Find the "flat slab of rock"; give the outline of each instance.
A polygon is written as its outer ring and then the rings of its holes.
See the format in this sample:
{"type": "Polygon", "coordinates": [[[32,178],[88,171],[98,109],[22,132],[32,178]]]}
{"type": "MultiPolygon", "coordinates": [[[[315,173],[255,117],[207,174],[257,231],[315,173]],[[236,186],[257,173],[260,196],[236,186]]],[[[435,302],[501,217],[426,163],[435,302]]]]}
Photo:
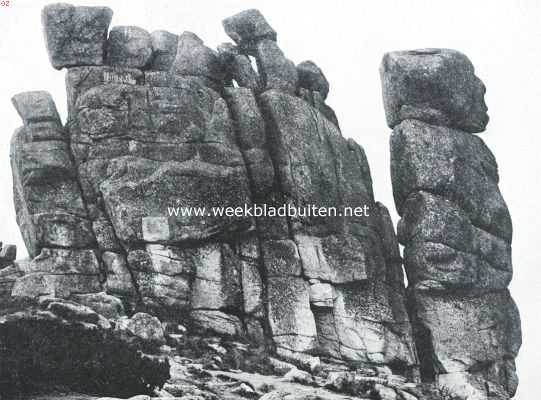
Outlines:
{"type": "Polygon", "coordinates": [[[30,91],[26,92],[20,93],[12,97],[12,102],[18,113],[25,124],[44,121],[61,121],[54,102],[49,92],[45,91],[30,91]]]}
{"type": "Polygon", "coordinates": [[[65,3],[47,5],[42,12],[42,21],[47,49],[52,66],[57,69],[68,67],[90,65],[102,65],[104,60],[105,44],[107,37],[107,32],[113,13],[109,7],[88,7],[80,6],[76,7],[65,3]]]}
{"type": "Polygon", "coordinates": [[[474,67],[468,58],[458,51],[446,49],[421,49],[415,50],[392,52],[385,54],[380,68],[383,90],[383,97],[387,123],[392,128],[405,119],[418,119],[429,123],[457,128],[467,132],[483,132],[488,122],[487,108],[484,99],[485,87],[481,80],[474,74],[474,67]]]}

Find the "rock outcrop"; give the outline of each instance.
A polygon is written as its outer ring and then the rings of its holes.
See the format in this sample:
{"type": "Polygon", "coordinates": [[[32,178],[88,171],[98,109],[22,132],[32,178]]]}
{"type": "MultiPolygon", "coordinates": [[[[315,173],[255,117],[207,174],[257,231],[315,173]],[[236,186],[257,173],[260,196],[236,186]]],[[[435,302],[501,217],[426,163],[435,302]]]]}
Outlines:
{"type": "MultiPolygon", "coordinates": [[[[123,376],[118,371],[107,376],[114,363],[134,365],[135,390],[148,393],[165,382],[163,362],[132,352],[134,348],[168,355],[174,360],[169,390],[187,398],[346,398],[343,393],[361,398],[412,400],[446,398],[431,382],[457,392],[469,390],[472,399],[507,398],[517,389],[514,361],[520,342],[520,319],[507,289],[511,276],[511,220],[499,190],[496,160],[475,133],[483,130],[487,122],[484,88],[467,57],[450,50],[427,50],[387,54],[382,67],[385,107],[392,137],[393,189],[400,220],[397,237],[387,208],[375,200],[369,166],[362,146],[342,135],[335,112],[326,102],[331,87],[323,72],[312,60],[294,64],[279,46],[276,33],[258,10],[247,10],[222,21],[232,41],[211,49],[193,32],[148,31],[132,26],[109,27],[113,12],[107,8],[54,4],[43,9],[44,33],[52,67],[66,70],[67,120],[63,125],[51,96],[42,90],[14,95],[13,104],[24,122],[12,138],[11,159],[17,220],[31,259],[16,262],[14,249],[6,245],[0,254],[0,300],[38,302],[24,311],[0,318],[0,353],[7,346],[7,365],[18,362],[12,350],[31,342],[23,354],[23,363],[33,350],[39,355],[37,364],[15,370],[28,375],[47,367],[47,354],[56,360],[43,379],[59,373],[61,385],[119,395],[134,394],[119,390],[123,376]],[[69,361],[49,348],[47,326],[65,342],[69,361]],[[99,348],[83,368],[76,364],[85,358],[76,345],[86,339],[99,348]],[[81,373],[88,373],[100,387],[80,386],[81,373]],[[405,289],[399,240],[403,245],[409,289],[405,289]],[[285,374],[284,378],[252,376],[249,372],[285,374]],[[48,342],[44,349],[34,349],[35,341],[48,342]]],[[[5,383],[17,377],[0,374],[5,383]]]]}
{"type": "Polygon", "coordinates": [[[182,321],[187,325],[265,343],[270,352],[314,369],[323,362],[375,368],[385,365],[414,379],[417,375],[418,362],[407,312],[397,242],[386,207],[375,203],[368,164],[362,147],[341,135],[334,112],[325,102],[330,86],[321,69],[310,60],[295,66],[278,46],[275,32],[257,10],[248,10],[223,21],[225,29],[235,43],[222,44],[217,53],[193,33],[148,32],[135,26],[112,27],[107,38],[104,33],[111,18],[108,9],[54,5],[44,8],[43,20],[52,66],[67,69],[68,117],[63,127],[51,97],[45,91],[18,94],[12,99],[24,123],[13,138],[12,157],[18,221],[32,259],[14,285],[12,295],[32,297],[47,295],[71,299],[96,297],[102,291],[122,299],[126,312],[147,311],[163,319],[182,321]],[[332,207],[341,215],[324,217],[302,214],[290,216],[212,215],[210,207],[253,207],[332,207]],[[176,207],[207,207],[205,215],[182,215],[176,207]],[[343,216],[342,210],[362,208],[366,215],[343,216]]]}
{"type": "Polygon", "coordinates": [[[450,50],[428,49],[386,54],[381,65],[384,101],[389,127],[394,128],[391,138],[391,171],[396,208],[401,217],[398,226],[398,239],[404,246],[404,260],[408,281],[409,312],[412,317],[423,379],[437,382],[463,398],[474,399],[507,399],[515,393],[517,382],[514,361],[521,343],[520,320],[518,312],[507,288],[512,276],[511,248],[512,228],[509,212],[498,187],[498,168],[494,157],[481,138],[469,133],[484,131],[488,118],[483,97],[485,85],[475,76],[472,64],[463,54],[450,50]]]}

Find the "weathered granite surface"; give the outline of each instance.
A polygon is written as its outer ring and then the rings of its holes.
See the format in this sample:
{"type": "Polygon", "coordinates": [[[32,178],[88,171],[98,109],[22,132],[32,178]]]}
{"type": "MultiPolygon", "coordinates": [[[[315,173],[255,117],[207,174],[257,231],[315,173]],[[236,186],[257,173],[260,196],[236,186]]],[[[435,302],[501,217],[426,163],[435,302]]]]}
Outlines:
{"type": "Polygon", "coordinates": [[[455,50],[445,49],[418,49],[413,50],[385,53],[381,66],[381,72],[384,104],[388,126],[393,128],[402,121],[410,119],[418,119],[436,125],[450,126],[468,132],[483,132],[488,122],[487,108],[484,99],[485,87],[483,83],[474,73],[474,67],[468,58],[463,54],[455,50]]]}
{"type": "MultiPolygon", "coordinates": [[[[11,159],[17,220],[31,259],[16,262],[13,248],[6,245],[0,254],[0,299],[38,299],[64,320],[108,324],[107,331],[125,345],[149,351],[179,352],[193,359],[203,343],[217,353],[195,366],[182,359],[175,368],[204,381],[219,364],[228,364],[231,356],[216,343],[225,338],[256,346],[262,370],[273,356],[273,371],[288,372],[283,379],[317,387],[311,390],[280,386],[262,398],[345,398],[330,391],[335,390],[366,398],[411,400],[446,398],[435,385],[421,386],[420,379],[454,389],[467,386],[483,399],[485,382],[498,394],[515,391],[514,360],[520,344],[520,319],[507,289],[511,276],[511,219],[498,188],[497,167],[493,156],[480,139],[467,133],[483,130],[488,120],[483,100],[484,88],[466,57],[452,50],[428,50],[386,54],[382,67],[385,105],[389,126],[394,127],[392,142],[393,190],[401,219],[397,236],[387,208],[375,200],[369,166],[362,146],[342,135],[335,112],[326,102],[330,83],[314,61],[291,62],[280,48],[276,33],[258,10],[246,10],[223,21],[224,29],[234,42],[211,49],[193,32],[148,31],[134,26],[114,27],[107,33],[112,13],[106,8],[58,4],[45,7],[42,20],[52,67],[66,68],[67,120],[63,125],[50,95],[43,91],[20,93],[12,98],[23,123],[12,138],[11,159]],[[339,213],[324,217],[302,213],[292,216],[214,215],[211,207],[334,207],[339,213]],[[405,245],[404,258],[409,287],[405,289],[399,241],[405,245]],[[176,207],[206,207],[206,213],[189,215],[176,207]],[[365,209],[362,215],[343,216],[344,209],[365,209]],[[191,334],[200,341],[190,348],[191,334]]],[[[264,393],[246,380],[248,397],[258,397],[264,393]]],[[[58,363],[59,372],[76,365],[58,363]]]]}
{"type": "Polygon", "coordinates": [[[412,320],[423,380],[434,381],[464,399],[508,399],[514,395],[518,383],[514,362],[521,344],[520,316],[507,288],[513,273],[511,257],[512,224],[508,209],[498,187],[498,168],[494,156],[480,138],[469,133],[483,131],[488,120],[483,96],[485,85],[474,75],[472,63],[463,54],[450,50],[429,49],[389,53],[384,56],[381,68],[385,108],[389,125],[394,128],[391,138],[391,171],[396,208],[401,217],[398,226],[398,239],[404,246],[404,264],[408,279],[408,307],[412,320]]]}
{"type": "Polygon", "coordinates": [[[52,66],[57,69],[82,65],[102,65],[104,61],[105,45],[108,29],[113,13],[109,7],[96,7],[74,6],[64,3],[47,5],[42,12],[42,22],[47,49],[52,66]]]}
{"type": "MultiPolygon", "coordinates": [[[[296,67],[277,46],[275,33],[259,12],[251,9],[224,20],[225,30],[237,44],[223,44],[216,53],[193,33],[148,32],[133,26],[114,27],[94,45],[105,50],[104,63],[81,57],[65,64],[69,114],[63,127],[51,97],[45,92],[23,92],[12,99],[25,124],[13,137],[12,156],[18,220],[32,259],[21,270],[24,275],[13,282],[13,296],[52,296],[68,298],[99,298],[99,291],[119,297],[128,312],[149,311],[163,319],[182,321],[191,326],[266,343],[268,351],[314,369],[322,360],[368,367],[388,366],[414,379],[418,362],[406,308],[399,254],[389,255],[398,245],[388,216],[383,206],[375,204],[368,162],[360,145],[341,136],[333,110],[324,103],[330,84],[316,64],[307,60],[296,67]],[[168,209],[179,206],[252,206],[270,206],[367,207],[369,216],[300,217],[202,216],[169,215],[168,209]],[[257,71],[253,69],[250,57],[255,57],[257,71]]],[[[50,25],[64,15],[93,15],[100,10],[58,5],[45,8],[44,30],[55,37],[68,37],[61,26],[50,25]]],[[[73,57],[69,45],[50,47],[51,59],[73,57]]]]}

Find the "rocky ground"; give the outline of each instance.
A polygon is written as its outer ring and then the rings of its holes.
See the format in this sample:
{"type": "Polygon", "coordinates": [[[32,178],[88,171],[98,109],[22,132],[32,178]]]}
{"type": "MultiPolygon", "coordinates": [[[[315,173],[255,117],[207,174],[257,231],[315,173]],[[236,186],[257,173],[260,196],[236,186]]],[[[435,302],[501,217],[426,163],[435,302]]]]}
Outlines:
{"type": "Polygon", "coordinates": [[[422,386],[406,382],[405,378],[394,374],[386,367],[377,371],[357,370],[337,365],[330,371],[331,365],[320,365],[310,372],[270,356],[259,346],[234,337],[219,336],[206,332],[188,332],[183,325],[163,323],[148,314],[138,313],[129,318],[108,319],[83,305],[61,299],[43,298],[39,301],[12,302],[0,318],[0,340],[3,344],[0,354],[1,387],[5,390],[3,399],[40,400],[112,399],[118,397],[103,397],[104,393],[124,393],[122,399],[142,400],[150,398],[196,400],[248,399],[293,400],[400,399],[404,400],[427,399],[422,386]]]}

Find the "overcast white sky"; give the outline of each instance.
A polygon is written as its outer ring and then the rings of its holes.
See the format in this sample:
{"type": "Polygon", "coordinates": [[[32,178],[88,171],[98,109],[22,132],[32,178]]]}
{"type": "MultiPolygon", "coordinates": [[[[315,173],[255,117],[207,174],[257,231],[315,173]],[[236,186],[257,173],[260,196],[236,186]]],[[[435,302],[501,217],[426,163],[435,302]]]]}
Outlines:
{"type": "MultiPolygon", "coordinates": [[[[356,1],[200,0],[103,0],[99,1],[70,1],[74,4],[109,5],[114,11],[112,25],[138,25],[148,30],[163,29],[178,33],[187,30],[195,32],[211,47],[228,40],[221,26],[222,19],[246,8],[258,8],[278,33],[278,41],[287,56],[296,63],[310,58],[323,69],[331,85],[328,103],[336,110],[344,136],[353,138],[363,146],[369,159],[377,199],[385,203],[395,217],[389,170],[389,130],[385,124],[378,69],[383,52],[395,50],[428,47],[455,48],[469,56],[487,87],[486,99],[491,120],[487,130],[482,136],[494,153],[500,166],[500,187],[510,209],[514,225],[514,260],[515,274],[511,289],[521,311],[524,343],[518,361],[520,384],[517,399],[528,400],[541,393],[541,289],[537,240],[541,220],[539,204],[541,178],[538,153],[541,148],[539,121],[541,101],[541,2],[535,0],[495,1],[439,1],[417,0],[356,1]]],[[[0,121],[3,132],[0,138],[0,241],[17,244],[21,256],[25,253],[14,215],[9,162],[9,143],[12,132],[21,124],[9,98],[17,92],[41,89],[51,92],[63,117],[65,113],[64,71],[55,71],[49,64],[41,32],[40,9],[50,1],[36,0],[11,0],[10,7],[0,7],[0,121]]]]}

